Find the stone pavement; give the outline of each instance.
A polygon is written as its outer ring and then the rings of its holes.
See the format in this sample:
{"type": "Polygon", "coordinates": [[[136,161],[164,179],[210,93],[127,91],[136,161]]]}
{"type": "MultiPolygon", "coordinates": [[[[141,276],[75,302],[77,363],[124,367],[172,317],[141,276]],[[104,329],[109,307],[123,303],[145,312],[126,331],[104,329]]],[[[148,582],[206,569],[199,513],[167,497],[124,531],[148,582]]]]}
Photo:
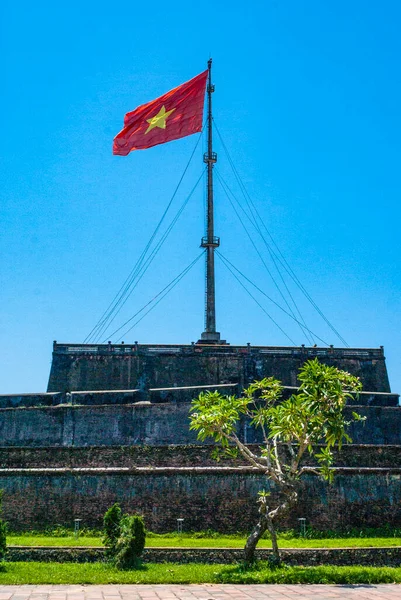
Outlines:
{"type": "Polygon", "coordinates": [[[390,584],[374,585],[225,585],[203,584],[199,585],[118,585],[38,585],[0,586],[0,600],[252,600],[330,600],[401,600],[401,585],[390,584]]]}

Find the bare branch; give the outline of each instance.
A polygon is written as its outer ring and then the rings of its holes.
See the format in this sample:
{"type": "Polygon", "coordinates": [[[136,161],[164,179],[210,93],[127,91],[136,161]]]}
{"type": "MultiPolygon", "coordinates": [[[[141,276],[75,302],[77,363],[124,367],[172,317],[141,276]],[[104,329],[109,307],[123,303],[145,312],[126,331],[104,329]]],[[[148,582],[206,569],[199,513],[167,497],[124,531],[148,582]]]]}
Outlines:
{"type": "Polygon", "coordinates": [[[267,452],[266,456],[266,460],[268,468],[271,468],[271,444],[269,440],[267,438],[265,441],[267,452]]]}
{"type": "Polygon", "coordinates": [[[287,499],[276,507],[276,508],[268,512],[268,516],[272,521],[278,515],[286,512],[290,509],[292,505],[296,503],[298,496],[297,492],[293,489],[288,495],[287,499]]]}
{"type": "Polygon", "coordinates": [[[274,457],[276,465],[276,468],[279,473],[282,474],[282,470],[279,458],[278,452],[277,439],[277,438],[276,435],[273,439],[274,453],[274,457]]]}
{"type": "Polygon", "coordinates": [[[288,442],[287,445],[288,448],[291,456],[293,458],[295,458],[295,452],[293,448],[292,443],[288,442]]]}
{"type": "Polygon", "coordinates": [[[298,450],[296,457],[292,460],[291,468],[290,470],[292,474],[295,474],[299,467],[299,464],[302,457],[308,445],[305,441],[302,443],[300,442],[298,450]]]}
{"type": "Polygon", "coordinates": [[[236,435],[237,434],[233,434],[227,438],[236,444],[241,453],[252,465],[260,470],[265,471],[267,465],[257,461],[265,461],[267,464],[265,457],[260,457],[255,455],[250,451],[248,447],[243,444],[236,435]]]}
{"type": "MultiPolygon", "coordinates": [[[[307,466],[305,466],[301,468],[299,472],[299,475],[301,475],[305,473],[311,473],[319,476],[320,477],[322,476],[322,472],[318,470],[318,468],[307,466]]],[[[335,472],[336,469],[334,468],[330,468],[329,466],[329,470],[335,472]]]]}

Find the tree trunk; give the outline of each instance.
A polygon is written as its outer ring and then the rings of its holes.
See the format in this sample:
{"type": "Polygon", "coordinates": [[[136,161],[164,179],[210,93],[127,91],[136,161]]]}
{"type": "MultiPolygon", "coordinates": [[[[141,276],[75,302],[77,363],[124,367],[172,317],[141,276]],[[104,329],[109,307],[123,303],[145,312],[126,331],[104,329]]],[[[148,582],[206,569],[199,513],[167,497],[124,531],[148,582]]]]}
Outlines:
{"type": "Polygon", "coordinates": [[[277,536],[273,522],[273,520],[267,516],[266,521],[267,524],[267,528],[270,534],[272,542],[272,548],[273,560],[275,564],[280,564],[281,560],[280,554],[277,541],[277,536]]]}
{"type": "Polygon", "coordinates": [[[255,551],[258,543],[264,533],[268,530],[272,541],[272,552],[274,564],[279,564],[281,560],[277,540],[277,536],[272,519],[267,516],[262,515],[257,524],[248,538],[244,550],[244,559],[246,564],[252,564],[255,560],[255,551]]]}
{"type": "Polygon", "coordinates": [[[289,511],[292,506],[296,503],[298,495],[293,484],[286,484],[283,491],[287,498],[274,509],[270,511],[267,502],[267,498],[268,494],[260,494],[259,502],[259,521],[248,538],[244,550],[244,558],[245,564],[252,564],[255,560],[255,552],[257,544],[264,533],[268,530],[270,534],[272,542],[272,564],[280,565],[281,559],[277,541],[277,536],[273,521],[277,516],[281,516],[289,511]]]}
{"type": "Polygon", "coordinates": [[[259,521],[248,538],[244,550],[244,558],[245,564],[249,565],[255,561],[255,550],[258,543],[260,539],[267,529],[268,525],[266,517],[261,515],[259,521]]]}

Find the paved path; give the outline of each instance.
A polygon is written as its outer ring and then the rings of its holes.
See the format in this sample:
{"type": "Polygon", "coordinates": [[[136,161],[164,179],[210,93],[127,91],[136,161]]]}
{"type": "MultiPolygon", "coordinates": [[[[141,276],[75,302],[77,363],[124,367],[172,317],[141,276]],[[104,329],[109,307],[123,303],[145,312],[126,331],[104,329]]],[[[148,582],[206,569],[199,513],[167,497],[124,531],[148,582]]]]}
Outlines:
{"type": "Polygon", "coordinates": [[[235,585],[205,585],[40,585],[0,586],[0,600],[254,600],[337,600],[401,600],[401,585],[385,584],[381,585],[235,585]]]}

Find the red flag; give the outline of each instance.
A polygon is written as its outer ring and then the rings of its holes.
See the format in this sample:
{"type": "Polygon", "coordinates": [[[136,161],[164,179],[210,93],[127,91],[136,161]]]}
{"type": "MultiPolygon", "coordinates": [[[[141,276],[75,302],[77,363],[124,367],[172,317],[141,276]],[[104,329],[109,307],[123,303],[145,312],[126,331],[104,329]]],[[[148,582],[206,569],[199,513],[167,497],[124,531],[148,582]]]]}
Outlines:
{"type": "Polygon", "coordinates": [[[141,106],[126,114],[124,120],[124,129],[114,137],[113,154],[125,156],[134,150],[147,148],[202,131],[202,126],[205,90],[208,73],[208,69],[189,81],[177,87],[155,100],[141,106]]]}

